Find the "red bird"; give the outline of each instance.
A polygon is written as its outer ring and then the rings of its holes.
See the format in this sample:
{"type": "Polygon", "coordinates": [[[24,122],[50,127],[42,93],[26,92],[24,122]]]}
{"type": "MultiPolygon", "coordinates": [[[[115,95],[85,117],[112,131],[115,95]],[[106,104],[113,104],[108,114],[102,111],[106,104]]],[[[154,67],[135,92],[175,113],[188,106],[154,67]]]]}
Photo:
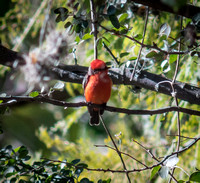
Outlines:
{"type": "MultiPolygon", "coordinates": [[[[92,61],[87,73],[83,82],[84,92],[86,102],[94,104],[99,104],[106,105],[106,104],[110,97],[111,93],[112,81],[108,74],[108,68],[105,63],[104,61],[96,59],[92,61]]],[[[102,115],[104,111],[103,109],[87,107],[90,114],[90,124],[91,126],[95,125],[99,125],[99,115],[102,115]]]]}

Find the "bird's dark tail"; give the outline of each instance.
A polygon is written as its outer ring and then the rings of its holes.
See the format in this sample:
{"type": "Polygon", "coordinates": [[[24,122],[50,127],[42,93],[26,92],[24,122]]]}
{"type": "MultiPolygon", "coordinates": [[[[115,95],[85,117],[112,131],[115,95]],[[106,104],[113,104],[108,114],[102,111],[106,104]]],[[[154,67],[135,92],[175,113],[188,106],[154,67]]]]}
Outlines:
{"type": "Polygon", "coordinates": [[[98,126],[100,124],[99,119],[99,114],[100,116],[99,110],[95,110],[93,109],[91,114],[90,115],[90,125],[93,126],[93,125],[98,126]]]}
{"type": "MultiPolygon", "coordinates": [[[[101,115],[104,113],[104,109],[103,108],[101,109],[96,108],[92,108],[88,106],[88,110],[90,114],[90,122],[89,123],[92,127],[93,125],[98,126],[100,124],[99,117],[101,115]]],[[[106,103],[105,103],[101,105],[103,106],[101,107],[105,107],[106,105],[106,103]]]]}

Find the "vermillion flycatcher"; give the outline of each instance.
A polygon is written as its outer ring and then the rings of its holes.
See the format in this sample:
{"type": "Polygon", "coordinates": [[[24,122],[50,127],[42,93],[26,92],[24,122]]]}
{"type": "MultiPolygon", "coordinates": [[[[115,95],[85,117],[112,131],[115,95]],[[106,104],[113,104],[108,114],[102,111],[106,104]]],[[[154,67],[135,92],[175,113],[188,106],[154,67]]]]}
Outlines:
{"type": "MultiPolygon", "coordinates": [[[[84,92],[86,102],[94,104],[99,104],[106,105],[106,104],[110,97],[111,93],[112,81],[108,74],[108,68],[105,63],[101,60],[100,60],[97,59],[92,61],[87,74],[83,82],[84,92]]],[[[103,109],[87,107],[90,114],[90,125],[99,125],[99,115],[102,115],[104,111],[103,109]]]]}

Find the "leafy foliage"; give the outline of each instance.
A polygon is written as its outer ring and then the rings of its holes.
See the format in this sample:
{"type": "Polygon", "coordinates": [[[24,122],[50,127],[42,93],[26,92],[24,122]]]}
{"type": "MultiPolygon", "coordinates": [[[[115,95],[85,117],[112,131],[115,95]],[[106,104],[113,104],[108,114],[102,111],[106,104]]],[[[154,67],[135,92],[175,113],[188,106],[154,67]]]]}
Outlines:
{"type": "MultiPolygon", "coordinates": [[[[76,159],[69,162],[67,160],[63,161],[56,161],[44,159],[41,161],[35,161],[31,164],[26,162],[31,158],[26,147],[22,146],[14,149],[10,145],[0,150],[0,166],[1,172],[0,177],[2,181],[7,182],[5,181],[15,182],[19,181],[20,182],[35,182],[39,180],[47,182],[69,182],[74,183],[72,182],[83,183],[93,183],[87,178],[80,178],[81,174],[88,165],[83,163],[80,163],[80,159],[76,159]]],[[[109,183],[111,180],[98,180],[98,182],[105,183],[109,183]]]]}
{"type": "MultiPolygon", "coordinates": [[[[34,155],[32,160],[26,147],[14,148],[10,146],[1,149],[0,160],[1,178],[5,181],[34,182],[38,181],[55,182],[92,182],[104,183],[125,181],[124,174],[117,174],[87,171],[87,167],[121,170],[122,166],[116,152],[108,148],[93,148],[93,145],[98,143],[110,146],[111,142],[102,127],[92,128],[88,126],[88,113],[86,108],[63,108],[44,104],[38,105],[31,104],[9,108],[0,108],[1,112],[5,117],[0,128],[0,135],[3,136],[4,144],[10,143],[7,139],[12,136],[33,150],[34,155]],[[39,156],[50,159],[34,160],[39,148],[39,156]],[[36,145],[38,149],[32,147],[36,141],[40,141],[40,145],[36,145]]],[[[199,59],[200,55],[199,44],[199,14],[195,15],[192,20],[184,18],[182,30],[180,26],[181,18],[175,15],[150,9],[148,22],[141,55],[138,61],[138,70],[142,69],[153,73],[160,74],[172,80],[175,74],[177,61],[180,55],[179,66],[176,80],[200,86],[199,68],[199,59]],[[179,43],[183,53],[179,54],[179,43]]],[[[94,1],[96,4],[98,36],[98,44],[99,59],[105,60],[111,67],[119,67],[123,73],[123,68],[133,68],[137,59],[143,37],[146,8],[131,1],[94,1]],[[108,50],[114,55],[111,55],[108,50]]],[[[177,140],[177,112],[172,112],[148,117],[139,115],[129,116],[125,114],[117,114],[105,112],[103,117],[112,134],[121,134],[114,137],[121,151],[128,154],[150,166],[156,162],[141,148],[129,139],[133,138],[152,151],[156,157],[163,157],[175,151],[175,147],[177,140]]],[[[66,51],[66,58],[62,61],[68,65],[88,65],[93,58],[93,33],[91,29],[91,13],[89,0],[78,1],[62,1],[52,3],[51,13],[46,30],[51,32],[51,24],[55,25],[57,29],[68,31],[69,46],[66,51]]],[[[194,170],[199,167],[200,155],[199,143],[179,156],[179,161],[175,160],[165,165],[159,165],[148,171],[130,173],[131,179],[137,182],[146,182],[150,179],[155,182],[165,182],[169,177],[169,171],[177,165],[189,174],[188,175],[178,168],[174,175],[180,182],[193,181],[199,182],[199,171],[194,170]]],[[[152,109],[175,105],[174,96],[165,96],[158,93],[141,89],[134,86],[123,86],[113,86],[112,96],[109,102],[110,105],[131,109],[152,109]]],[[[14,7],[1,19],[1,39],[3,44],[12,48],[21,34],[38,7],[39,1],[32,6],[36,1],[28,0],[24,6],[23,0],[16,2],[14,7]]],[[[49,90],[47,94],[60,100],[71,102],[83,101],[81,85],[77,84],[49,81],[49,90]]],[[[183,137],[196,137],[200,129],[199,117],[180,113],[181,129],[181,146],[186,147],[193,139],[183,137]]],[[[44,22],[45,17],[43,13],[38,18],[37,23],[33,25],[21,48],[23,52],[38,43],[41,28],[44,22]]],[[[145,168],[141,164],[127,156],[123,155],[128,169],[145,168]]],[[[161,1],[168,4],[176,10],[185,5],[186,1],[166,1],[161,1]]],[[[179,101],[178,106],[196,110],[200,110],[199,106],[195,106],[183,101],[179,101]]],[[[5,81],[8,69],[0,66],[1,81],[5,81]]],[[[40,92],[37,86],[28,96],[37,97],[40,92]]],[[[36,62],[35,67],[41,67],[36,62]]],[[[21,86],[21,81],[15,85],[21,86]]],[[[200,4],[197,0],[196,7],[200,4]]],[[[20,91],[16,89],[14,94],[20,91]]],[[[162,87],[161,83],[158,87],[162,87]]]]}

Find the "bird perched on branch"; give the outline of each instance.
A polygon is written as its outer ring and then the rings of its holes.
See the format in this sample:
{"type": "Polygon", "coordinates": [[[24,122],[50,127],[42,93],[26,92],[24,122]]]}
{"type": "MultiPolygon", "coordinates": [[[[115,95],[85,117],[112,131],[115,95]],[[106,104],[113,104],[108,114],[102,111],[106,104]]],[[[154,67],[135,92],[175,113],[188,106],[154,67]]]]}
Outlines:
{"type": "MultiPolygon", "coordinates": [[[[97,59],[92,61],[87,73],[83,81],[84,93],[86,101],[87,102],[93,104],[100,104],[104,106],[105,106],[110,97],[111,93],[112,81],[108,74],[108,68],[105,63],[104,61],[97,59]]],[[[104,109],[97,108],[93,108],[90,106],[88,106],[88,110],[90,114],[90,124],[91,126],[95,125],[99,125],[99,115],[102,115],[104,111],[104,109]]]]}

